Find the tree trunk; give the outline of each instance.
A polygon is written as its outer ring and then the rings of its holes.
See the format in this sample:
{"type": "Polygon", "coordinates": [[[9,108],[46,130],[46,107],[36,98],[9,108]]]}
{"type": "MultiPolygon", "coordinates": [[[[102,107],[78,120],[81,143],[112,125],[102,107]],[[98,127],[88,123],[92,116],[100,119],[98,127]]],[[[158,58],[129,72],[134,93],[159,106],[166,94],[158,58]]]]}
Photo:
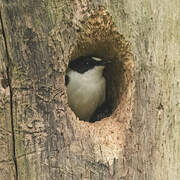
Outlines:
{"type": "Polygon", "coordinates": [[[27,0],[0,0],[0,7],[0,115],[0,179],[5,180],[17,179],[22,180],[43,180],[98,179],[153,180],[180,180],[180,69],[180,0],[158,0],[146,1],[118,0],[85,1],[46,0],[42,1],[38,0],[31,1],[27,0]],[[92,55],[112,60],[112,64],[107,68],[105,75],[107,82],[107,102],[110,106],[112,111],[111,115],[93,123],[86,122],[77,118],[68,105],[65,83],[65,74],[70,60],[83,55],[92,55]]]}

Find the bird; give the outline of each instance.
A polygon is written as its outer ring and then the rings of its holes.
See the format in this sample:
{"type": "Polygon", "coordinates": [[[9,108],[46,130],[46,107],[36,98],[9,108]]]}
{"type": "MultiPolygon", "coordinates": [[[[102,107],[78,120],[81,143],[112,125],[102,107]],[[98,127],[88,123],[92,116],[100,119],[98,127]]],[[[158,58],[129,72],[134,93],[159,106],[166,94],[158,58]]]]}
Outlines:
{"type": "Polygon", "coordinates": [[[89,121],[89,123],[91,119],[97,108],[101,106],[105,101],[106,97],[106,80],[103,74],[106,64],[110,63],[111,62],[97,57],[89,56],[80,56],[74,60],[70,61],[67,71],[66,70],[65,82],[67,90],[68,103],[73,112],[78,116],[80,120],[89,121]]]}

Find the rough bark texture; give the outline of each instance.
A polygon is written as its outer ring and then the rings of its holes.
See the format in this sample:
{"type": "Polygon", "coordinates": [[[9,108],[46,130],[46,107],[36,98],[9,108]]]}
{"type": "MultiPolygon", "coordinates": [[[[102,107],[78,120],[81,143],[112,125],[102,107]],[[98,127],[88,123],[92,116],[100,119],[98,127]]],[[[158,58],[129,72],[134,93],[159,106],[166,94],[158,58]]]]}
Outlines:
{"type": "Polygon", "coordinates": [[[180,122],[180,22],[180,1],[161,0],[143,1],[121,0],[82,1],[34,0],[11,0],[0,0],[0,17],[1,21],[0,28],[0,97],[0,179],[4,180],[17,179],[23,180],[76,179],[94,179],[159,180],[175,180],[180,179],[180,122]],[[113,111],[111,116],[94,123],[83,122],[78,119],[68,106],[64,79],[66,69],[70,60],[81,55],[89,55],[91,54],[112,60],[112,66],[108,68],[106,74],[108,82],[108,101],[112,106],[113,111]]]}

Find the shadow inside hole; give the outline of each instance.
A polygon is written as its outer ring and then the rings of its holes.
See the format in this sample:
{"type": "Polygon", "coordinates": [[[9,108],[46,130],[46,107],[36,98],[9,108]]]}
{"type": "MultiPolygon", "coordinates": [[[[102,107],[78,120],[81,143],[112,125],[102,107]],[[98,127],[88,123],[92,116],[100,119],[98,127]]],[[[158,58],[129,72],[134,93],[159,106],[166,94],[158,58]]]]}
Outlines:
{"type": "MultiPolygon", "coordinates": [[[[118,60],[117,56],[115,59],[109,59],[113,62],[107,66],[106,67],[104,71],[104,76],[106,80],[106,99],[102,106],[98,108],[97,109],[95,113],[93,115],[91,119],[91,122],[99,121],[100,120],[106,117],[107,117],[111,116],[114,111],[120,103],[121,99],[121,95],[122,97],[125,90],[126,92],[126,85],[124,75],[125,77],[125,71],[122,62],[118,60]]],[[[106,57],[105,59],[107,59],[106,57]]]]}

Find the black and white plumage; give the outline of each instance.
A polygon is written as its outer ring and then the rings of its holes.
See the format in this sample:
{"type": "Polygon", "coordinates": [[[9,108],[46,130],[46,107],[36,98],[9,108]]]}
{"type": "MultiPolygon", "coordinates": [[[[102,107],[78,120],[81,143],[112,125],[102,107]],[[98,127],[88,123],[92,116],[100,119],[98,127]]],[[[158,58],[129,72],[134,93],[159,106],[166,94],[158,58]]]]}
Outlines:
{"type": "Polygon", "coordinates": [[[96,110],[99,107],[105,102],[106,92],[106,81],[103,75],[103,71],[105,66],[108,62],[96,57],[88,57],[90,56],[84,57],[82,56],[70,62],[66,75],[66,82],[68,99],[68,103],[71,108],[75,113],[81,120],[89,121],[96,110]]]}

